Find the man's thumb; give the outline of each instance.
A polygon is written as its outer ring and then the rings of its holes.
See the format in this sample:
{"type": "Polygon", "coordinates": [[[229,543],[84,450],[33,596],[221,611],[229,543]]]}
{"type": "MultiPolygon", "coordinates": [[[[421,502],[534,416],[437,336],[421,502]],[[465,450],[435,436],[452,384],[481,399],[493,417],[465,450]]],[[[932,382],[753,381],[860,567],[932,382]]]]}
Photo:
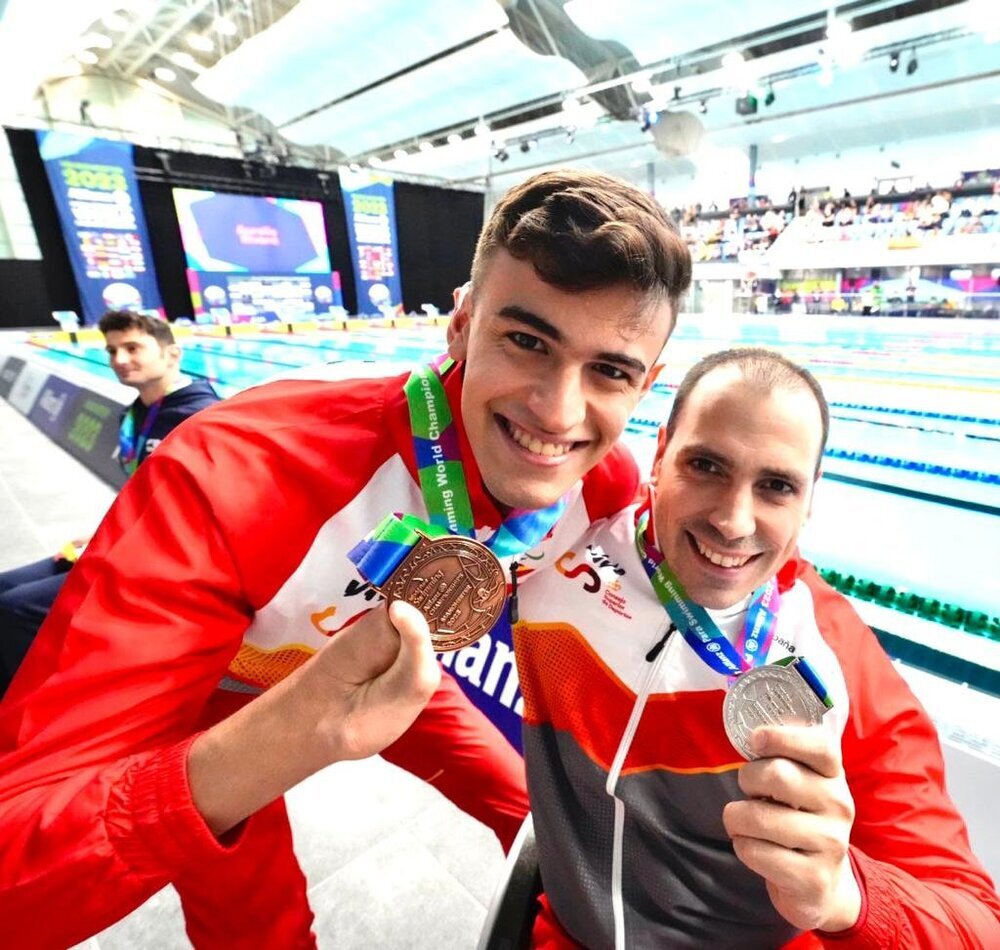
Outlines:
{"type": "Polygon", "coordinates": [[[389,607],[388,618],[400,636],[400,647],[398,657],[387,675],[392,678],[400,689],[410,689],[423,696],[423,702],[427,701],[440,684],[440,667],[433,651],[428,623],[420,611],[404,601],[395,601],[389,607]]]}

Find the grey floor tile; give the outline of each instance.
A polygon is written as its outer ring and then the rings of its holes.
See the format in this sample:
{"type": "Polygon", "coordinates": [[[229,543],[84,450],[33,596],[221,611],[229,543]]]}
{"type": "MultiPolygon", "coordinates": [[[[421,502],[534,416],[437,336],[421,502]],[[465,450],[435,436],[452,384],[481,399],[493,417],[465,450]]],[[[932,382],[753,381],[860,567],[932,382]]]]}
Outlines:
{"type": "Polygon", "coordinates": [[[504,853],[499,841],[491,829],[466,815],[447,800],[443,800],[434,807],[423,810],[407,821],[406,830],[432,853],[439,862],[484,908],[488,907],[504,865],[504,853]]]}
{"type": "Polygon", "coordinates": [[[310,899],[316,915],[315,930],[321,950],[366,950],[376,947],[386,950],[470,950],[475,947],[486,911],[411,834],[399,831],[383,840],[310,893],[310,899]]]}

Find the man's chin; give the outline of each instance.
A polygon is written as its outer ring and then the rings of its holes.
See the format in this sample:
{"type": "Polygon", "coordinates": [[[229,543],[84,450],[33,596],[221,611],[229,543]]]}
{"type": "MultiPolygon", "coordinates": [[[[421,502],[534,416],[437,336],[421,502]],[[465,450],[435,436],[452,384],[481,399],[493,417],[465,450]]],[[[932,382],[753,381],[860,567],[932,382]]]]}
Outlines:
{"type": "Polygon", "coordinates": [[[497,504],[505,509],[514,509],[537,510],[549,507],[565,494],[569,486],[563,487],[562,483],[554,484],[534,485],[523,481],[518,484],[504,483],[492,484],[490,480],[484,480],[488,491],[497,504]]]}

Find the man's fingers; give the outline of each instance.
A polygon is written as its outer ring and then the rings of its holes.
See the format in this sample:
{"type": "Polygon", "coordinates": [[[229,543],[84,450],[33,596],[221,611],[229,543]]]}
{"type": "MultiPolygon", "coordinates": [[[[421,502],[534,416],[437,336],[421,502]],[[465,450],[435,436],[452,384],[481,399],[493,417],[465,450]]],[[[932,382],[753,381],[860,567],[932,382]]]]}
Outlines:
{"type": "Polygon", "coordinates": [[[829,778],[837,777],[843,771],[839,746],[822,726],[783,725],[758,727],[751,736],[751,749],[762,758],[782,757],[801,763],[819,774],[829,778]]]}
{"type": "Polygon", "coordinates": [[[749,798],[773,800],[791,808],[814,813],[826,813],[831,807],[831,783],[837,781],[820,775],[807,766],[786,758],[756,759],[741,768],[738,775],[739,788],[749,798]]]}
{"type": "Polygon", "coordinates": [[[741,862],[747,867],[775,886],[795,892],[802,888],[805,883],[804,879],[812,864],[807,856],[768,841],[752,838],[737,837],[732,839],[734,851],[741,862]]]}
{"type": "Polygon", "coordinates": [[[724,827],[731,838],[753,839],[770,842],[781,847],[803,853],[815,852],[832,853],[846,852],[847,842],[838,837],[840,825],[808,812],[795,811],[779,803],[759,800],[729,802],[723,810],[724,827]]]}

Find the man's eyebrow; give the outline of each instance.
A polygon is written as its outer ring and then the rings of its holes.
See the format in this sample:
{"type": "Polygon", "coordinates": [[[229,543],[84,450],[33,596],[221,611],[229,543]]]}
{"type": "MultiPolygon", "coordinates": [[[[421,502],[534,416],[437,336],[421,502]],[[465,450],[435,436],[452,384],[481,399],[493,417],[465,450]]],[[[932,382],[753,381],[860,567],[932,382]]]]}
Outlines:
{"type": "MultiPolygon", "coordinates": [[[[499,310],[499,316],[525,324],[554,342],[563,342],[563,336],[559,329],[543,318],[517,305],[506,305],[499,310]]],[[[642,361],[632,356],[622,353],[607,351],[603,351],[594,355],[596,360],[615,364],[643,375],[647,372],[647,368],[642,361]]]]}
{"type": "Polygon", "coordinates": [[[786,470],[768,468],[761,471],[762,477],[779,479],[787,482],[799,491],[805,483],[803,479],[799,474],[786,470]]]}
{"type": "MultiPolygon", "coordinates": [[[[724,454],[706,444],[692,444],[685,447],[680,454],[685,458],[704,458],[714,463],[724,466],[732,466],[732,460],[724,454]]],[[[787,482],[798,490],[802,489],[806,482],[801,475],[789,470],[774,468],[765,468],[760,470],[758,477],[766,479],[779,479],[787,482]]]]}

